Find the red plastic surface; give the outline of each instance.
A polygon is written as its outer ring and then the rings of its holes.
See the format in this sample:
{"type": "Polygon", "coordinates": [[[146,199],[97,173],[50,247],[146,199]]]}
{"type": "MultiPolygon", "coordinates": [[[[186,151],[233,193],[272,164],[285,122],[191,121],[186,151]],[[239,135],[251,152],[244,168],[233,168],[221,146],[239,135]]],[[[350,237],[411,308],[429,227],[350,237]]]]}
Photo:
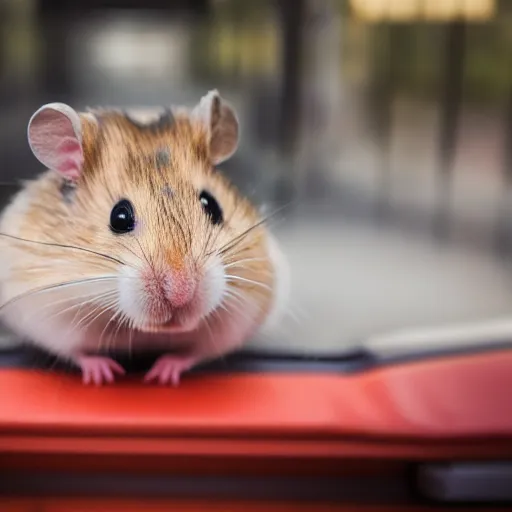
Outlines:
{"type": "MultiPolygon", "coordinates": [[[[5,500],[0,499],[0,505],[2,512],[167,512],[171,511],[184,512],[326,512],[403,512],[407,511],[422,512],[432,511],[432,507],[395,505],[391,506],[369,506],[346,504],[333,504],[284,502],[278,503],[268,502],[210,501],[154,500],[76,499],[59,499],[51,498],[31,500],[27,499],[5,500]]],[[[508,508],[491,507],[478,508],[490,512],[506,510],[508,508]]],[[[453,508],[439,506],[434,509],[438,512],[442,512],[453,508]]]]}
{"type": "Polygon", "coordinates": [[[260,456],[381,457],[434,458],[457,457],[510,457],[512,453],[512,350],[467,356],[462,356],[387,367],[351,375],[317,374],[249,374],[198,376],[185,379],[177,389],[143,385],[139,380],[126,380],[109,387],[96,388],[83,386],[78,377],[26,370],[0,370],[0,454],[17,453],[191,454],[260,456]]]}

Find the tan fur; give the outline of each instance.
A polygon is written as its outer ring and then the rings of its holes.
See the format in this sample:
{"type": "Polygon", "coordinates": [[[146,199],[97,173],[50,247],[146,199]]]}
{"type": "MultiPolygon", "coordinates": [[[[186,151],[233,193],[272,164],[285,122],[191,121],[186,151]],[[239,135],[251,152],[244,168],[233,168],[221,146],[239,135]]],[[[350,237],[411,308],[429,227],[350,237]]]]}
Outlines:
{"type": "MultiPolygon", "coordinates": [[[[95,111],[91,114],[81,114],[84,155],[84,168],[72,199],[66,202],[61,194],[62,178],[56,172],[48,171],[26,186],[26,207],[20,216],[15,209],[8,210],[2,221],[2,231],[31,240],[73,245],[101,252],[121,260],[150,257],[156,269],[168,265],[178,269],[193,265],[200,266],[206,250],[217,250],[260,221],[256,208],[210,163],[207,134],[203,126],[189,118],[183,111],[176,111],[173,125],[156,132],[137,127],[118,111],[95,111]],[[115,235],[109,230],[109,217],[113,205],[123,197],[132,201],[138,221],[137,234],[115,235]],[[218,201],[223,211],[225,221],[223,227],[212,227],[205,215],[198,197],[202,189],[208,190],[218,201]],[[171,156],[168,165],[157,165],[156,154],[166,148],[171,156]],[[163,192],[167,186],[172,192],[171,196],[163,192]],[[18,228],[13,232],[8,228],[16,223],[18,228]]],[[[89,254],[33,244],[3,240],[13,252],[10,281],[4,285],[3,297],[8,300],[18,293],[49,284],[98,275],[115,270],[116,264],[89,254]]],[[[244,258],[258,260],[230,269],[230,273],[268,285],[269,290],[241,280],[228,285],[250,294],[261,307],[261,321],[267,315],[272,302],[271,290],[275,283],[275,271],[268,257],[266,229],[259,226],[222,257],[225,265],[244,258]]]]}

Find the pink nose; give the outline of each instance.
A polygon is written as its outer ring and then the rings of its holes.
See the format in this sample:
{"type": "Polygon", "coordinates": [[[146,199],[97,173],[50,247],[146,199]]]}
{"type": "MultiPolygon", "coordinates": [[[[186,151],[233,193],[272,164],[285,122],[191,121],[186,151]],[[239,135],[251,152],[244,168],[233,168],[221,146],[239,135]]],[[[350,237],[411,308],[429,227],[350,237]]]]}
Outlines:
{"type": "Polygon", "coordinates": [[[167,299],[173,307],[178,308],[185,306],[191,302],[195,293],[197,284],[195,279],[187,272],[181,270],[170,272],[165,282],[165,294],[167,299]]]}

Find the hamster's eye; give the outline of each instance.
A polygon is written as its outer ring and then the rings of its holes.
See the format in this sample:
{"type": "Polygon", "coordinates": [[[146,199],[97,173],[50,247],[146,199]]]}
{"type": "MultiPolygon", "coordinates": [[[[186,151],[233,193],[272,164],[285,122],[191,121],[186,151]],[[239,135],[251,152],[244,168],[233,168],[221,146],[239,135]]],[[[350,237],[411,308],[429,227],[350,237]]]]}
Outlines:
{"type": "Polygon", "coordinates": [[[135,226],[135,216],[133,207],[129,200],[123,199],[116,204],[111,211],[110,220],[110,227],[111,231],[117,234],[121,234],[129,232],[133,230],[135,226]]]}
{"type": "Polygon", "coordinates": [[[199,197],[201,203],[204,211],[209,217],[212,224],[217,225],[223,222],[223,214],[221,209],[218,203],[214,197],[208,192],[203,190],[200,194],[199,197]]]}

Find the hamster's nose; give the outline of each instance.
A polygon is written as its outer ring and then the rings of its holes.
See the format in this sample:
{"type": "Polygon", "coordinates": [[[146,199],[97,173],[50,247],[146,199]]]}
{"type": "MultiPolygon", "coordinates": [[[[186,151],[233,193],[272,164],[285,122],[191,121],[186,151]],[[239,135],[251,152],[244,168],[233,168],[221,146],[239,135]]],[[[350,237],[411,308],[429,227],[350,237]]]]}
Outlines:
{"type": "Polygon", "coordinates": [[[178,308],[185,306],[191,302],[195,294],[197,283],[196,279],[192,276],[190,272],[183,269],[171,270],[166,278],[164,287],[165,295],[167,299],[173,307],[178,308]]]}

